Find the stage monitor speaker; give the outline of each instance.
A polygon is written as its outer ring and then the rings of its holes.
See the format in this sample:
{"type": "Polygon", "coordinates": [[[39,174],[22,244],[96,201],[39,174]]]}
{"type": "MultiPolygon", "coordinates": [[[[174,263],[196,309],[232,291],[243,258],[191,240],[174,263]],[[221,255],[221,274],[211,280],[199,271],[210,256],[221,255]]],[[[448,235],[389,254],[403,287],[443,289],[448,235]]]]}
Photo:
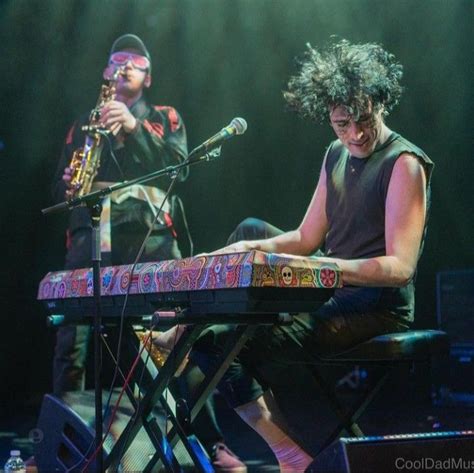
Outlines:
{"type": "MultiPolygon", "coordinates": [[[[94,450],[94,421],[95,415],[94,392],[85,391],[67,393],[62,400],[52,395],[45,395],[43,401],[35,433],[35,459],[39,473],[67,472],[76,473],[81,471],[85,465],[85,458],[90,457],[94,450]]],[[[143,426],[128,450],[123,455],[120,467],[120,472],[142,472],[156,451],[143,426]]],[[[104,459],[110,452],[134,411],[128,400],[124,397],[114,419],[110,433],[104,445],[104,459]]],[[[189,457],[181,443],[174,449],[179,461],[187,472],[191,464],[189,457]]],[[[166,422],[162,411],[154,408],[153,415],[160,424],[166,422]]],[[[93,462],[86,471],[97,471],[93,462]]],[[[114,392],[111,405],[114,406],[118,393],[114,392]]],[[[107,399],[108,393],[104,392],[103,403],[104,407],[107,399]]],[[[108,416],[104,420],[104,433],[109,420],[108,416]]],[[[151,471],[156,472],[161,471],[158,465],[151,471]]]]}
{"type": "MultiPolygon", "coordinates": [[[[94,431],[73,409],[60,399],[50,395],[45,395],[43,401],[37,426],[38,440],[35,444],[35,459],[39,472],[51,472],[78,471],[85,466],[84,458],[92,454],[94,443],[94,431]]],[[[94,461],[91,465],[91,471],[98,471],[94,461]]]]}
{"type": "Polygon", "coordinates": [[[335,442],[317,456],[313,463],[307,468],[306,473],[397,473],[405,471],[467,471],[472,472],[474,468],[474,431],[459,431],[457,432],[442,432],[392,435],[372,437],[350,438],[342,438],[335,442]]]}
{"type": "Polygon", "coordinates": [[[452,344],[462,344],[464,343],[474,345],[474,269],[467,270],[447,271],[438,272],[436,280],[437,292],[437,313],[438,325],[440,329],[448,333],[452,344]]]}

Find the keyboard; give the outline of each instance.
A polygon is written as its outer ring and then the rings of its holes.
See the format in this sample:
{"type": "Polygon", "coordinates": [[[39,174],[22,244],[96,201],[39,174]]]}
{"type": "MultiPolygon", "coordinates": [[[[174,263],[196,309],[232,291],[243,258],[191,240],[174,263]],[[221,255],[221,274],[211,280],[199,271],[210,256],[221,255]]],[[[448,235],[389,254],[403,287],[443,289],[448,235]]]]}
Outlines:
{"type": "MultiPolygon", "coordinates": [[[[101,268],[101,295],[103,317],[116,317],[121,314],[125,297],[128,290],[128,299],[124,315],[128,317],[139,317],[161,311],[180,309],[190,314],[248,314],[314,311],[331,296],[334,289],[342,285],[341,272],[336,264],[321,263],[316,259],[269,253],[254,250],[247,252],[197,256],[189,258],[136,264],[132,274],[132,265],[113,266],[101,268]]],[[[92,268],[49,272],[40,282],[37,299],[43,302],[51,314],[60,314],[78,318],[92,317],[94,313],[92,268]]]]}

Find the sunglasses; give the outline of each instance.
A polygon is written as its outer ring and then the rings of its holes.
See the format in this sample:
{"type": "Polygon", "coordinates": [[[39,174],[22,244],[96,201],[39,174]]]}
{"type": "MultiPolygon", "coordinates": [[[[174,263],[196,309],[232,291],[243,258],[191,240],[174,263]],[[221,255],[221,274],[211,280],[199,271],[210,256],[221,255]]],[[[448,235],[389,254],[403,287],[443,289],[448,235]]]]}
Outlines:
{"type": "Polygon", "coordinates": [[[134,68],[145,71],[150,68],[150,62],[148,58],[144,56],[131,53],[127,52],[117,52],[110,55],[109,63],[115,65],[122,66],[126,65],[130,60],[134,68]]]}

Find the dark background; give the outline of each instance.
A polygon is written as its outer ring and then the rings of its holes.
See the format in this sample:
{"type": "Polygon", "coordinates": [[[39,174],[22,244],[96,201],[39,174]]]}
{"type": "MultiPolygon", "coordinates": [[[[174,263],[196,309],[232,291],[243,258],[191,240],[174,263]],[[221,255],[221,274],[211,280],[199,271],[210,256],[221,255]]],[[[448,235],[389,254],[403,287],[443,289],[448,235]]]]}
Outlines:
{"type": "Polygon", "coordinates": [[[45,325],[46,312],[36,300],[37,285],[47,271],[62,269],[64,251],[65,216],[42,217],[40,209],[51,204],[49,188],[66,131],[76,116],[94,107],[109,49],[115,37],[127,32],[140,35],[151,51],[153,63],[153,82],[149,97],[153,103],[174,105],[186,122],[190,149],[215,133],[235,116],[242,116],[249,122],[246,134],[225,144],[221,160],[194,168],[188,181],[180,187],[197,253],[221,246],[237,223],[247,216],[261,217],[287,230],[297,225],[301,220],[316,183],[324,151],[332,136],[330,128],[303,121],[286,111],[281,93],[290,74],[295,72],[295,57],[304,50],[306,41],[318,47],[335,35],[357,42],[380,42],[404,64],[404,96],[400,105],[387,120],[389,126],[424,149],[436,164],[433,180],[433,205],[427,244],[419,268],[417,300],[417,327],[433,327],[436,323],[435,278],[438,270],[474,268],[473,250],[472,185],[473,171],[472,144],[472,0],[232,0],[129,1],[13,0],[0,2],[0,94],[1,260],[1,404],[8,409],[8,400],[31,397],[50,390],[54,335],[45,325]]]}

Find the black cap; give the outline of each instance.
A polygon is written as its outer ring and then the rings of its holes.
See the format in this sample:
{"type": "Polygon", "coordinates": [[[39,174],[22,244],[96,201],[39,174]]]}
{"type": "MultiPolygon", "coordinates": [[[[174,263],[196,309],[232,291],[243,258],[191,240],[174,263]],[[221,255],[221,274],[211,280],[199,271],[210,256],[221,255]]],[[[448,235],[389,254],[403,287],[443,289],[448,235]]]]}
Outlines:
{"type": "Polygon", "coordinates": [[[126,49],[134,49],[140,52],[143,56],[147,57],[150,62],[150,73],[151,71],[151,58],[149,52],[144,43],[139,37],[133,34],[125,34],[116,39],[113,44],[111,48],[110,55],[118,51],[122,51],[126,49]]]}

